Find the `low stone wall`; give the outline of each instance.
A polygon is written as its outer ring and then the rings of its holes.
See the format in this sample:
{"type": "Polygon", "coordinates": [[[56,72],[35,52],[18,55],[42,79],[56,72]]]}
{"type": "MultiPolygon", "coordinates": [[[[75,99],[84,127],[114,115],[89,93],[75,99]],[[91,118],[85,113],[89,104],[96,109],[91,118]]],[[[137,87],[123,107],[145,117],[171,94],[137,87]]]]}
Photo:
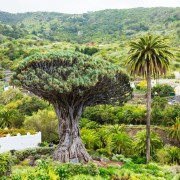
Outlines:
{"type": "Polygon", "coordinates": [[[9,133],[6,137],[0,138],[0,153],[6,152],[10,150],[21,150],[29,148],[33,148],[38,147],[38,143],[42,142],[41,141],[41,132],[39,132],[37,133],[33,135],[32,135],[29,133],[26,134],[28,135],[22,135],[18,133],[17,136],[10,136],[9,133]]]}

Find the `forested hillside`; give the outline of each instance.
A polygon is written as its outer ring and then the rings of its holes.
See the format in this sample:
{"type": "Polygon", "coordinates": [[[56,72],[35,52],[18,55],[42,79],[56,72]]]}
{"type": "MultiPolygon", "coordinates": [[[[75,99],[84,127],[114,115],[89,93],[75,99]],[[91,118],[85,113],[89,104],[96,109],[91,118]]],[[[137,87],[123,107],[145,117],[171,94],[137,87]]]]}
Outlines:
{"type": "Polygon", "coordinates": [[[37,36],[37,37],[54,41],[64,41],[80,43],[95,42],[103,43],[108,43],[112,42],[117,41],[139,35],[143,33],[150,32],[166,35],[173,37],[175,42],[178,42],[180,34],[180,29],[179,31],[180,23],[179,24],[180,16],[180,8],[134,8],[136,9],[114,10],[106,10],[94,12],[90,12],[82,14],[73,14],[52,13],[46,12],[24,13],[12,14],[4,12],[0,12],[0,20],[1,24],[0,29],[1,34],[7,36],[15,38],[24,37],[31,34],[37,36]]]}
{"type": "Polygon", "coordinates": [[[179,50],[180,30],[180,8],[134,8],[136,9],[109,10],[105,10],[94,12],[90,12],[82,14],[66,14],[51,12],[33,12],[12,14],[10,13],[0,11],[0,64],[3,69],[12,69],[23,59],[37,52],[46,52],[55,49],[75,49],[79,51],[89,51],[90,48],[95,48],[89,54],[118,63],[123,69],[125,66],[125,62],[129,49],[128,44],[130,40],[135,39],[144,34],[150,33],[155,34],[159,34],[169,39],[169,42],[172,46],[175,56],[171,64],[172,70],[176,70],[180,68],[179,50]],[[82,50],[88,46],[89,49],[82,50]]]}

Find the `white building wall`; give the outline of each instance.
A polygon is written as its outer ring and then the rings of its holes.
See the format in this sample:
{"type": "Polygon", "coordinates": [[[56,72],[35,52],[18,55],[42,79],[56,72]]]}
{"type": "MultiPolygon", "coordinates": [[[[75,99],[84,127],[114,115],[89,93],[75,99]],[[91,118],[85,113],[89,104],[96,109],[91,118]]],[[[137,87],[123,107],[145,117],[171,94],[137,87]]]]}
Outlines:
{"type": "Polygon", "coordinates": [[[180,72],[176,71],[174,73],[176,79],[180,79],[180,72]]]}
{"type": "Polygon", "coordinates": [[[175,94],[176,96],[180,95],[180,84],[178,85],[174,88],[175,94]]]}
{"type": "Polygon", "coordinates": [[[27,133],[27,135],[22,135],[18,134],[17,136],[13,136],[7,135],[6,137],[0,138],[0,153],[6,152],[10,150],[21,150],[29,148],[33,148],[38,147],[38,143],[42,142],[41,141],[41,132],[38,132],[38,133],[34,135],[30,135],[30,133],[27,133]]]}

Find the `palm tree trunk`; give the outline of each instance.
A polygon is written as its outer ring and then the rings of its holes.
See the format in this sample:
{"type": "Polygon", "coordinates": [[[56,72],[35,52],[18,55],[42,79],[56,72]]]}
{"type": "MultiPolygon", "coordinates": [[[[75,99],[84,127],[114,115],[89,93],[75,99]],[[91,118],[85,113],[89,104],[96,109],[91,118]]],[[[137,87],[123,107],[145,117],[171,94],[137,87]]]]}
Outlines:
{"type": "Polygon", "coordinates": [[[151,108],[151,74],[149,65],[147,65],[147,116],[146,131],[146,163],[149,163],[150,159],[150,124],[151,108]]]}

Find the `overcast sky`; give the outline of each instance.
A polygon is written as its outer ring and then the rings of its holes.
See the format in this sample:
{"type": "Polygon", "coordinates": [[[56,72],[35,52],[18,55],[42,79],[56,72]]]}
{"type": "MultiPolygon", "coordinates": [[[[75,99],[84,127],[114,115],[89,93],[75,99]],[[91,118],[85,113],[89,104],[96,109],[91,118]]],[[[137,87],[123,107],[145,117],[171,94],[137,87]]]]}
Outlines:
{"type": "Polygon", "coordinates": [[[94,11],[106,9],[122,9],[126,8],[143,7],[180,7],[180,0],[0,0],[0,11],[13,12],[11,13],[24,12],[45,11],[55,12],[70,13],[83,13],[89,11],[94,11]]]}

